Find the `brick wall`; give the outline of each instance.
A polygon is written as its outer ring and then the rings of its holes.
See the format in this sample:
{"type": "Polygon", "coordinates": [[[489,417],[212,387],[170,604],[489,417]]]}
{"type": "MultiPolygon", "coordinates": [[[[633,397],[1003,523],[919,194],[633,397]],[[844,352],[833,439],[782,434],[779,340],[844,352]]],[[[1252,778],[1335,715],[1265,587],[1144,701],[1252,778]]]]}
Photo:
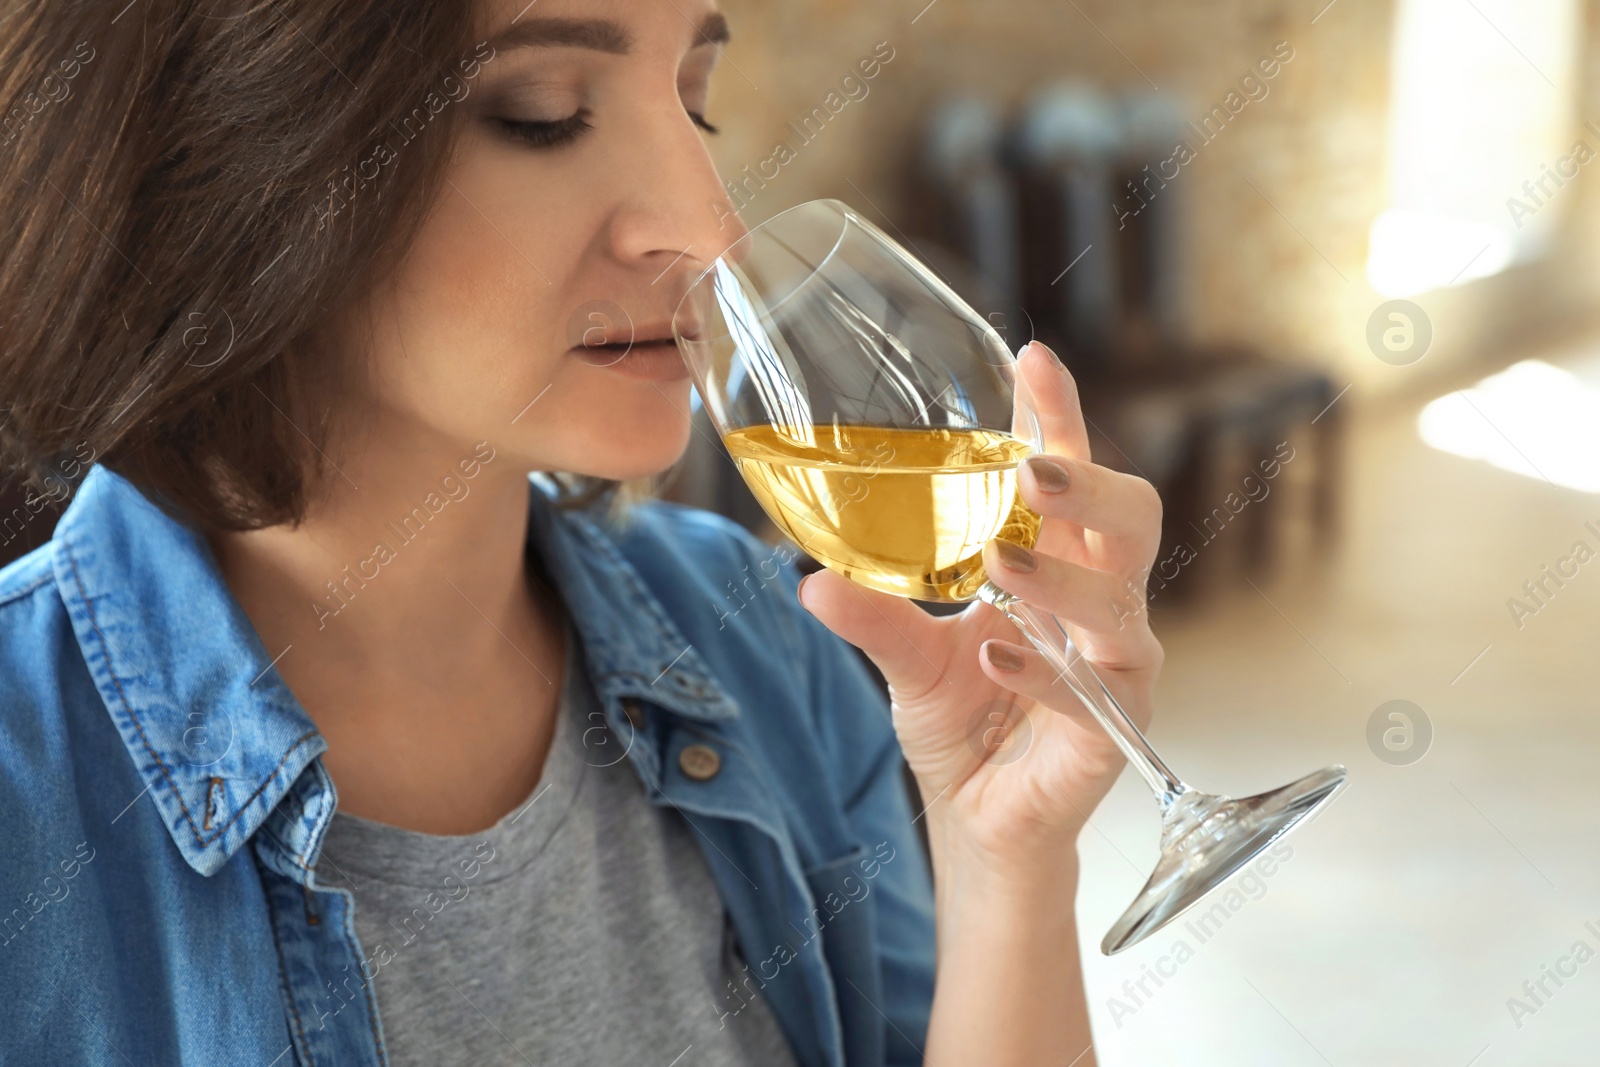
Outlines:
{"type": "MultiPolygon", "coordinates": [[[[1381,298],[1365,281],[1368,225],[1387,205],[1384,160],[1393,0],[1278,2],[1274,0],[1013,0],[847,3],[836,0],[725,0],[735,37],[713,97],[712,118],[728,131],[713,147],[726,178],[771,157],[778,140],[797,140],[785,125],[814,109],[852,67],[885,40],[895,55],[868,84],[867,96],[850,102],[761,189],[748,182],[743,218],[752,223],[805,198],[835,196],[899,223],[906,213],[903,174],[920,116],[944,88],[977,89],[1006,107],[1055,77],[1076,76],[1113,89],[1156,88],[1175,97],[1196,123],[1280,40],[1295,50],[1262,99],[1252,100],[1171,184],[1187,202],[1189,223],[1183,254],[1188,291],[1185,316],[1193,337],[1249,340],[1286,355],[1330,362],[1363,393],[1406,387],[1535,336],[1558,330],[1584,316],[1597,295],[1600,202],[1587,171],[1565,191],[1563,238],[1549,260],[1418,299],[1435,321],[1435,344],[1423,363],[1400,369],[1374,359],[1365,344],[1366,321],[1381,298]]],[[[1586,4],[1584,117],[1600,117],[1600,13],[1586,4]]]]}

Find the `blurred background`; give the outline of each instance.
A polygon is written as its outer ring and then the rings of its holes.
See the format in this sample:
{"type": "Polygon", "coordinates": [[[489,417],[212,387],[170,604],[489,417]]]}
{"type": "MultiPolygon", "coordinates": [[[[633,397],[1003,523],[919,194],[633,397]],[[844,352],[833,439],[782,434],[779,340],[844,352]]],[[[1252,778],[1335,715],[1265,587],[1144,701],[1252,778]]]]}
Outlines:
{"type": "MultiPolygon", "coordinates": [[[[724,3],[734,29],[710,107],[713,153],[748,225],[808,198],[838,197],[927,260],[1015,346],[1035,336],[1055,346],[1079,378],[1098,462],[1144,475],[1161,488],[1168,516],[1152,584],[1151,620],[1168,653],[1152,740],[1191,784],[1243,796],[1334,761],[1350,767],[1350,787],[1204,925],[1177,924],[1112,959],[1096,947],[1155,863],[1157,815],[1142,782],[1125,775],[1084,836],[1079,916],[1099,1055],[1104,1065],[1559,1067],[1600,1062],[1600,815],[1596,782],[1600,550],[1600,116],[1600,11],[1572,0],[1116,0],[724,3]]],[[[776,539],[709,434],[699,434],[668,495],[723,511],[776,539]]]]}
{"type": "MultiPolygon", "coordinates": [[[[1335,761],[1350,767],[1350,787],[1201,926],[1180,922],[1115,958],[1096,947],[1155,864],[1157,815],[1143,784],[1125,775],[1085,832],[1078,910],[1100,1063],[1113,1066],[1565,1067],[1600,1060],[1600,788],[1596,784],[1600,537],[1600,10],[1573,0],[893,0],[722,0],[733,30],[710,106],[715,158],[746,224],[818,196],[843,199],[927,260],[1016,347],[1033,336],[1052,344],[1079,378],[1097,461],[1151,479],[1167,507],[1149,608],[1168,655],[1152,737],[1177,772],[1199,788],[1245,796],[1335,761]]],[[[717,509],[776,539],[705,425],[665,491],[672,498],[717,509]]],[[[0,507],[0,557],[12,558],[48,538],[55,508],[11,493],[0,507]]]]}

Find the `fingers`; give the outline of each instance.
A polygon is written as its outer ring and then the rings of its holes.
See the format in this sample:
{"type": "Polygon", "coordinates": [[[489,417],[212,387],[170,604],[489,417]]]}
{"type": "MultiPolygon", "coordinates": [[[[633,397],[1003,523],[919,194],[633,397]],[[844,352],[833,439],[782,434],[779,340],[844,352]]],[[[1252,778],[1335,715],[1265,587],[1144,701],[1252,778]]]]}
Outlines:
{"type": "MultiPolygon", "coordinates": [[[[1089,441],[1075,381],[1048,347],[1034,340],[1018,355],[1019,403],[1030,405],[1039,419],[1044,451],[1086,460],[1090,457],[1089,441]]],[[[1021,427],[1024,439],[1031,437],[1031,431],[1021,427]]]]}
{"type": "Polygon", "coordinates": [[[1010,691],[1035,700],[1061,712],[1075,715],[1092,722],[1092,718],[1067,683],[1037,650],[1024,645],[990,638],[979,646],[979,659],[981,668],[987,676],[1010,691]]]}
{"type": "Polygon", "coordinates": [[[1020,489],[1024,502],[1043,518],[1061,518],[1106,536],[1123,539],[1153,554],[1159,542],[1162,505],[1156,490],[1146,480],[1067,456],[1034,454],[1021,463],[1020,489]]]}
{"type": "Polygon", "coordinates": [[[1094,631],[1117,630],[1123,620],[1141,613],[1144,606],[1124,578],[1115,574],[1086,567],[1024,548],[1011,542],[995,539],[985,544],[984,563],[990,578],[999,586],[1075,625],[1094,631]]]}
{"type": "Polygon", "coordinates": [[[1041,553],[1033,552],[1007,541],[992,540],[984,546],[984,563],[990,578],[1000,587],[1051,613],[1063,622],[1087,632],[1080,650],[1098,664],[1114,669],[1141,669],[1159,661],[1160,646],[1145,623],[1144,590],[1119,575],[1082,566],[1041,553]]]}
{"type": "Polygon", "coordinates": [[[1121,758],[1106,733],[1076,694],[1071,683],[1059,674],[1037,649],[992,639],[981,644],[978,657],[982,671],[995,683],[1020,696],[1034,700],[1039,704],[1072,720],[1100,742],[1108,765],[1119,763],[1121,758]]]}
{"type": "Polygon", "coordinates": [[[942,681],[942,673],[921,649],[934,646],[931,630],[935,618],[915,605],[912,601],[863,587],[825,569],[807,576],[801,583],[800,603],[837,635],[864,651],[894,688],[906,694],[920,694],[942,681]]]}

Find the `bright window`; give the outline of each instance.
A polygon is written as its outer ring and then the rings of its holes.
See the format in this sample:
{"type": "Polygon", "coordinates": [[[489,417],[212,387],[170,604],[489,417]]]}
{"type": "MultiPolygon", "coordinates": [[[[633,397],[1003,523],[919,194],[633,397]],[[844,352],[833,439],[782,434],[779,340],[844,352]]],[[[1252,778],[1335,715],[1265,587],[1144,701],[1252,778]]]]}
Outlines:
{"type": "Polygon", "coordinates": [[[1419,435],[1431,446],[1459,456],[1486,461],[1496,467],[1563,487],[1600,494],[1600,355],[1587,353],[1562,360],[1561,366],[1540,360],[1524,360],[1467,388],[1435,399],[1422,410],[1419,420],[1419,435]]]}
{"type": "Polygon", "coordinates": [[[1577,0],[1399,0],[1392,63],[1392,105],[1388,144],[1390,207],[1371,226],[1367,275],[1374,289],[1388,298],[1406,296],[1494,274],[1511,264],[1540,255],[1573,193],[1566,186],[1591,159],[1600,159],[1600,133],[1578,125],[1576,107],[1581,10],[1577,0]]]}

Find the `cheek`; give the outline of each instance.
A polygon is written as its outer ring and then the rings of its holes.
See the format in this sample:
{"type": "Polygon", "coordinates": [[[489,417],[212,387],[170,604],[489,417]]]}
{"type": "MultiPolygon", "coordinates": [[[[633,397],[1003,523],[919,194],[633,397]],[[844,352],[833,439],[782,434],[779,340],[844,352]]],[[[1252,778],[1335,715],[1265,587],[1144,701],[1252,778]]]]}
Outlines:
{"type": "Polygon", "coordinates": [[[373,398],[385,410],[453,433],[504,436],[514,416],[553,379],[564,357],[561,287],[564,257],[575,261],[579,253],[564,248],[560,225],[553,219],[540,240],[529,235],[541,232],[541,207],[527,199],[509,205],[490,188],[479,188],[471,168],[457,167],[426,220],[396,278],[374,298],[371,317],[373,398]]]}
{"type": "Polygon", "coordinates": [[[568,320],[574,309],[604,290],[580,282],[584,257],[602,220],[582,217],[567,195],[531,196],[526,175],[489,152],[479,152],[469,141],[393,283],[374,298],[371,404],[403,426],[424,427],[456,440],[487,439],[525,469],[554,469],[621,479],[663,471],[682,454],[691,434],[689,381],[645,382],[587,365],[568,355],[568,320]]]}

